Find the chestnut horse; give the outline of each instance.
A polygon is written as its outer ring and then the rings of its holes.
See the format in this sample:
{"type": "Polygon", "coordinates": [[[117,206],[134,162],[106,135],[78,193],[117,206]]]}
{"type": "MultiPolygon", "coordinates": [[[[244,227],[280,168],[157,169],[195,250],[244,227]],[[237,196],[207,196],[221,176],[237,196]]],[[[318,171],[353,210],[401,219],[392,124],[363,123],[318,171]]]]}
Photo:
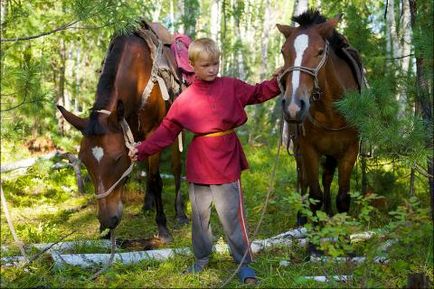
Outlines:
{"type": "MultiPolygon", "coordinates": [[[[309,197],[317,201],[309,206],[314,213],[324,206],[324,211],[332,216],[330,189],[336,167],[338,169],[338,183],[339,187],[336,199],[336,205],[338,212],[348,212],[350,205],[350,198],[349,194],[351,173],[357,157],[359,148],[359,142],[358,131],[353,126],[349,125],[343,115],[337,111],[334,102],[344,97],[345,92],[359,90],[362,85],[360,78],[362,70],[357,52],[350,48],[345,38],[336,32],[335,27],[340,18],[327,20],[317,11],[310,10],[292,19],[299,24],[298,28],[278,24],[277,27],[286,39],[281,51],[284,58],[284,69],[279,81],[283,95],[282,105],[285,121],[289,124],[290,136],[293,142],[295,156],[298,170],[298,180],[303,196],[309,188],[309,197]],[[319,178],[319,166],[322,157],[322,182],[324,192],[320,189],[319,178]]],[[[306,218],[299,213],[297,222],[300,226],[306,223],[306,218]]]]}
{"type": "MultiPolygon", "coordinates": [[[[89,118],[80,118],[60,106],[58,107],[65,119],[83,134],[80,147],[79,157],[86,167],[91,177],[96,192],[98,211],[98,218],[102,229],[113,229],[119,224],[122,215],[123,205],[121,196],[122,188],[128,174],[132,168],[131,160],[128,156],[128,148],[134,141],[126,142],[129,126],[136,141],[142,140],[153,132],[157,128],[170,107],[170,101],[163,100],[160,82],[149,86],[150,81],[155,81],[155,62],[158,55],[153,58],[150,41],[145,41],[144,35],[137,32],[133,34],[115,37],[112,41],[102,69],[97,88],[96,99],[89,118]],[[146,97],[143,90],[147,90],[146,97]]],[[[160,153],[149,157],[146,163],[147,182],[144,208],[149,208],[155,200],[156,214],[156,221],[158,228],[158,234],[162,242],[168,242],[172,240],[172,236],[167,228],[161,195],[162,191],[162,181],[159,170],[160,160],[160,153]]],[[[176,142],[172,147],[172,171],[175,178],[176,199],[175,204],[177,223],[187,223],[188,219],[185,214],[182,194],[180,190],[181,168],[181,155],[176,142]]],[[[160,45],[159,50],[166,49],[160,45]]]]}

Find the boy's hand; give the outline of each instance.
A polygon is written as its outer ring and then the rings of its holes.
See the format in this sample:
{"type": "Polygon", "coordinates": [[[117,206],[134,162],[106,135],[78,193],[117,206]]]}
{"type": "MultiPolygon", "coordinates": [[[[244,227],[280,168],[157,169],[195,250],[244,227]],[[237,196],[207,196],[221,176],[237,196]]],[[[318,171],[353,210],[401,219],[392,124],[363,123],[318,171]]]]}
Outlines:
{"type": "Polygon", "coordinates": [[[272,73],[272,77],[277,77],[281,74],[283,73],[284,69],[284,67],[282,66],[278,68],[277,68],[273,74],[272,73]]]}
{"type": "Polygon", "coordinates": [[[130,149],[129,153],[128,154],[128,155],[133,162],[136,161],[137,161],[138,157],[137,155],[138,151],[137,146],[141,143],[138,143],[134,148],[130,149]]]}

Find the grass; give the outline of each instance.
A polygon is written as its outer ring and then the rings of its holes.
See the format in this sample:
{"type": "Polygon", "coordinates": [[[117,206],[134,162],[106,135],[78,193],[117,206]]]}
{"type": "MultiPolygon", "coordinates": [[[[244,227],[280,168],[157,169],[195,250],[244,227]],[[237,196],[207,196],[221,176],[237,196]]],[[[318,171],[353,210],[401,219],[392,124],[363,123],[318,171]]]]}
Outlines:
{"type": "MultiPolygon", "coordinates": [[[[257,254],[256,261],[251,265],[258,271],[259,287],[268,288],[289,288],[403,287],[406,283],[406,274],[410,272],[426,272],[433,281],[432,224],[426,212],[414,209],[414,205],[408,205],[407,209],[402,208],[401,215],[408,217],[408,230],[393,229],[401,241],[393,246],[389,255],[391,261],[385,265],[367,263],[360,265],[308,262],[308,256],[305,249],[296,246],[271,248],[257,254]],[[333,281],[321,283],[302,277],[316,275],[352,275],[353,279],[345,283],[333,281]],[[290,266],[281,266],[280,261],[288,261],[290,266]]],[[[73,231],[67,240],[99,239],[98,222],[96,218],[96,203],[93,197],[93,187],[87,182],[85,195],[78,195],[72,168],[52,170],[53,160],[39,162],[24,175],[4,174],[2,186],[9,204],[12,217],[18,234],[25,244],[44,242],[55,242],[73,231]]],[[[183,275],[183,270],[193,262],[193,257],[178,255],[165,262],[145,261],[130,265],[115,263],[95,281],[88,280],[99,267],[87,269],[70,266],[56,267],[48,255],[43,256],[24,269],[15,267],[1,267],[1,288],[50,287],[77,288],[121,287],[138,288],[148,287],[181,288],[218,287],[232,274],[236,267],[230,254],[213,254],[209,268],[199,275],[183,275]]],[[[295,217],[299,206],[295,186],[295,165],[293,160],[283,149],[277,162],[277,144],[270,140],[268,144],[244,145],[251,168],[243,173],[242,177],[249,228],[252,234],[258,224],[270,183],[272,169],[276,165],[276,176],[267,210],[256,239],[267,238],[295,227],[295,217]]],[[[152,237],[156,232],[154,212],[142,213],[144,180],[136,170],[125,188],[124,196],[125,202],[123,219],[116,231],[117,238],[128,239],[142,239],[152,237]]],[[[175,227],[174,186],[172,179],[165,178],[163,198],[169,228],[173,234],[174,242],[162,247],[191,247],[191,226],[175,227]]],[[[10,247],[11,251],[2,253],[2,257],[18,253],[3,214],[1,220],[1,244],[10,247]]],[[[388,215],[377,211],[371,218],[371,228],[379,224],[399,224],[388,215]]],[[[211,221],[216,242],[225,238],[214,211],[211,221]]],[[[358,251],[370,255],[383,240],[379,239],[364,243],[358,251]]],[[[69,252],[76,253],[105,252],[105,248],[77,247],[69,252]]],[[[234,278],[227,287],[247,288],[234,278]]],[[[187,184],[183,181],[182,190],[187,199],[187,184]]],[[[352,186],[357,188],[357,176],[354,172],[352,186]]],[[[424,200],[426,193],[423,189],[418,191],[424,200]]],[[[187,201],[187,216],[192,212],[187,201]]],[[[168,165],[164,164],[163,171],[168,174],[168,165]]],[[[421,207],[427,207],[426,203],[422,203],[421,207]]],[[[333,190],[337,189],[334,183],[333,190]]],[[[37,253],[29,250],[31,254],[37,253]]]]}

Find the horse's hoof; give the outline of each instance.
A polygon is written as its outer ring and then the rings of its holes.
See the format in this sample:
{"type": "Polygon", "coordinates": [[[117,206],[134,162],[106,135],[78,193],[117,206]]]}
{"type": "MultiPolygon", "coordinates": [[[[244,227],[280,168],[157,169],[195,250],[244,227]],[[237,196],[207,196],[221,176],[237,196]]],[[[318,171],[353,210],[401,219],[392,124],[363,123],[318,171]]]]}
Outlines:
{"type": "Polygon", "coordinates": [[[321,250],[317,248],[314,244],[310,243],[309,243],[308,247],[309,255],[313,257],[320,257],[324,255],[324,251],[321,250]]]}
{"type": "Polygon", "coordinates": [[[189,220],[186,216],[181,216],[183,217],[177,217],[176,219],[176,223],[175,227],[179,227],[189,224],[190,221],[189,220]]]}
{"type": "Polygon", "coordinates": [[[153,206],[149,207],[145,205],[142,207],[142,211],[144,215],[148,215],[149,214],[152,212],[153,212],[153,207],[151,207],[153,206]]]}
{"type": "Polygon", "coordinates": [[[166,233],[168,234],[158,234],[157,237],[161,242],[163,244],[167,244],[172,242],[173,240],[173,238],[170,233],[166,233]]]}
{"type": "Polygon", "coordinates": [[[303,215],[299,214],[297,214],[297,226],[301,226],[301,227],[305,225],[307,222],[307,217],[303,215]]]}

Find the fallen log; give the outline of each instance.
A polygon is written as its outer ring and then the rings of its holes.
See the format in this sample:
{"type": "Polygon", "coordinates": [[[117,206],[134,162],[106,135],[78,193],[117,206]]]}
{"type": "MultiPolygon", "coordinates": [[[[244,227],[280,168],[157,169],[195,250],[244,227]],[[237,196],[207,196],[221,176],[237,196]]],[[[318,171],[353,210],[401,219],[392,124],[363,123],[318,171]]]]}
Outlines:
{"type": "Polygon", "coordinates": [[[3,173],[11,171],[22,168],[27,168],[33,166],[37,161],[41,159],[46,160],[51,158],[55,156],[57,152],[56,150],[55,152],[51,152],[42,156],[31,158],[26,159],[11,163],[4,164],[0,166],[0,172],[3,173]]]}
{"type": "Polygon", "coordinates": [[[342,282],[346,282],[352,279],[352,275],[335,275],[331,276],[304,276],[303,278],[310,280],[313,280],[319,282],[328,282],[332,280],[342,282]]]}
{"type": "MultiPolygon", "coordinates": [[[[115,253],[113,262],[121,262],[124,264],[130,264],[139,262],[143,260],[152,260],[162,261],[174,256],[178,254],[183,255],[190,255],[192,251],[188,248],[181,248],[177,249],[167,249],[153,250],[132,252],[120,253],[115,253]]],[[[66,264],[75,266],[88,267],[94,266],[96,264],[106,264],[110,258],[110,254],[61,254],[55,251],[51,251],[51,255],[55,263],[55,266],[60,266],[66,264]]]]}
{"type": "MultiPolygon", "coordinates": [[[[368,258],[363,256],[349,257],[339,257],[319,256],[321,257],[314,256],[310,256],[310,262],[316,263],[323,262],[327,262],[332,261],[336,263],[348,263],[346,262],[358,264],[365,262],[368,258]]],[[[388,258],[380,256],[377,256],[373,258],[373,262],[376,263],[382,264],[386,264],[389,262],[388,258]]]]}
{"type": "MultiPolygon", "coordinates": [[[[77,186],[79,194],[84,194],[84,183],[83,176],[82,178],[80,167],[81,169],[81,162],[79,158],[75,155],[71,153],[67,152],[65,153],[60,153],[59,156],[62,159],[67,159],[69,163],[67,164],[71,167],[72,167],[75,173],[77,186]]],[[[59,169],[62,165],[55,164],[59,169]]]]}

